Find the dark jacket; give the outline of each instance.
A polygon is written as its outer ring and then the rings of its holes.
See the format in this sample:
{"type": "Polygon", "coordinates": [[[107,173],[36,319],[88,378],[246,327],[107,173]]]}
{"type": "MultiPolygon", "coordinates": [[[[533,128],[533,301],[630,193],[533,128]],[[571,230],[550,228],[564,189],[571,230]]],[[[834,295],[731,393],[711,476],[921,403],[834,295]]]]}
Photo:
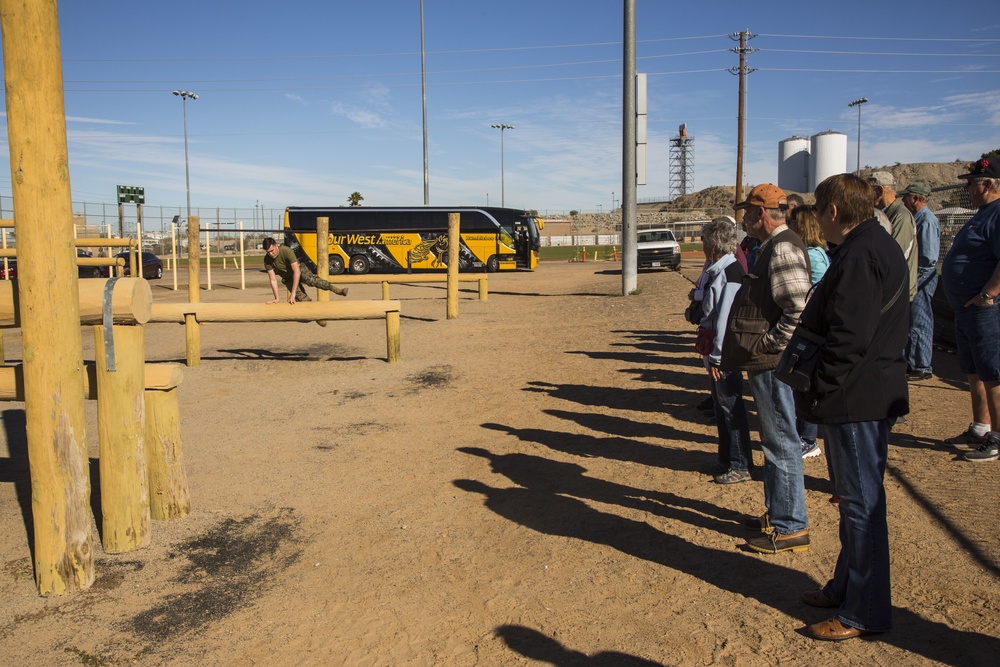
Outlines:
{"type": "Polygon", "coordinates": [[[758,249],[751,273],[745,275],[731,307],[722,349],[721,368],[728,372],[747,370],[757,372],[770,370],[776,367],[784,347],[774,350],[766,348],[764,337],[782,318],[784,311],[775,301],[772,291],[772,255],[778,243],[789,243],[799,248],[805,266],[803,296],[808,286],[809,265],[806,247],[797,234],[790,229],[785,229],[772,237],[758,249]]]}
{"type": "Polygon", "coordinates": [[[797,413],[813,423],[839,423],[873,421],[908,414],[908,392],[903,354],[909,334],[909,272],[901,248],[873,217],[855,227],[832,253],[831,263],[801,315],[802,326],[826,338],[813,381],[814,389],[808,394],[796,393],[797,413]],[[891,302],[884,314],[879,312],[891,302]]]}

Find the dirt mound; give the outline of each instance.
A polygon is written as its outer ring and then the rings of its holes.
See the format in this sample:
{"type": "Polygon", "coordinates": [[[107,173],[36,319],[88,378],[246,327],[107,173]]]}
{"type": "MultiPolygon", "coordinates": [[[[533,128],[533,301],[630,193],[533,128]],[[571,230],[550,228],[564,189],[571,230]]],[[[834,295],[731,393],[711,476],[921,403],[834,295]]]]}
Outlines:
{"type": "MultiPolygon", "coordinates": [[[[890,166],[867,167],[860,172],[861,177],[866,177],[874,171],[887,171],[893,174],[900,190],[914,181],[924,181],[931,189],[935,188],[960,184],[959,175],[967,172],[971,162],[963,161],[955,161],[946,163],[921,163],[897,164],[890,166]]],[[[680,196],[667,205],[667,210],[673,212],[678,211],[703,212],[709,217],[721,209],[727,209],[730,213],[735,202],[735,185],[709,187],[697,192],[680,196]]],[[[951,205],[949,201],[958,190],[944,190],[933,193],[929,203],[933,211],[951,205]]],[[[807,203],[815,203],[815,198],[811,192],[799,193],[807,203]]],[[[744,195],[756,184],[749,184],[744,189],[744,195]]],[[[791,189],[785,192],[791,195],[791,189]]]]}

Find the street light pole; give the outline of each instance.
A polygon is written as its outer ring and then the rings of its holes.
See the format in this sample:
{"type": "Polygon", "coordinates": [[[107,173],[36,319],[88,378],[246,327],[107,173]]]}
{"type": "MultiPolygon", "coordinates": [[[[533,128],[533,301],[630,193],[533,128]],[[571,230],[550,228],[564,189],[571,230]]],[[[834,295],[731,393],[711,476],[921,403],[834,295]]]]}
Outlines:
{"type": "Polygon", "coordinates": [[[187,218],[190,219],[190,211],[191,209],[190,198],[189,163],[188,156],[188,142],[186,122],[186,100],[189,98],[193,100],[198,99],[198,95],[188,91],[178,90],[174,90],[173,95],[181,97],[183,110],[184,143],[185,155],[185,170],[187,209],[187,218]]]}
{"type": "Polygon", "coordinates": [[[859,175],[860,171],[860,154],[861,132],[861,105],[868,102],[868,99],[863,97],[850,102],[848,106],[853,107],[857,106],[858,110],[858,124],[857,147],[857,161],[855,175],[859,175]]]}
{"type": "Polygon", "coordinates": [[[516,129],[515,126],[506,124],[492,124],[491,127],[495,129],[500,129],[501,133],[501,175],[502,189],[501,206],[505,207],[504,167],[504,142],[503,138],[504,130],[509,129],[516,129]]]}

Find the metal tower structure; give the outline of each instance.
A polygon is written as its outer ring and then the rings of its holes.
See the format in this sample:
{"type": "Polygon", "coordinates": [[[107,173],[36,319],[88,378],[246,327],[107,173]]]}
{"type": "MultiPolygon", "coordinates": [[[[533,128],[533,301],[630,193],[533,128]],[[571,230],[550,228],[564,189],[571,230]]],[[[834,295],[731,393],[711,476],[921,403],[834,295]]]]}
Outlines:
{"type": "Polygon", "coordinates": [[[672,199],[693,192],[694,188],[694,138],[687,135],[686,124],[681,124],[677,135],[670,140],[670,195],[672,199]]]}

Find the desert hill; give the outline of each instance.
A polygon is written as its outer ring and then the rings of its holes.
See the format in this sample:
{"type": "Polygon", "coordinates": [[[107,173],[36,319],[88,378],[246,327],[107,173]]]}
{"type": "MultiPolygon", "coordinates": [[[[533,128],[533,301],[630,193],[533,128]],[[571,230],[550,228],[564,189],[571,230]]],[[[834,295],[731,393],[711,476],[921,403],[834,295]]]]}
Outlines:
{"type": "MultiPolygon", "coordinates": [[[[968,172],[969,164],[966,160],[944,163],[915,163],[876,167],[867,167],[859,174],[864,178],[874,171],[890,171],[895,177],[900,190],[913,181],[924,181],[932,188],[962,184],[957,176],[968,172]]],[[[712,186],[695,193],[681,196],[668,204],[667,210],[672,212],[701,210],[710,211],[727,208],[731,209],[735,201],[735,186],[712,186]]],[[[956,190],[943,190],[932,193],[930,204],[932,210],[938,210],[945,207],[947,201],[955,194],[956,190]]],[[[812,193],[800,193],[807,203],[814,203],[815,199],[812,193]]],[[[744,195],[756,184],[750,184],[744,190],[744,195]]]]}

